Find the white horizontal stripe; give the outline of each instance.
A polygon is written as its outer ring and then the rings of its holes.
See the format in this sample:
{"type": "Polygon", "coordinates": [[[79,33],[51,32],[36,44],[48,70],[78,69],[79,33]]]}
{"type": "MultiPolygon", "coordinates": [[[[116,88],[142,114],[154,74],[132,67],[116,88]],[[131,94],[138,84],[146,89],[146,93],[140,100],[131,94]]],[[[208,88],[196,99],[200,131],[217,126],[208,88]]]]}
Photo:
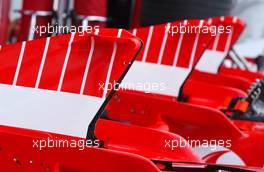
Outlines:
{"type": "Polygon", "coordinates": [[[227,153],[222,154],[216,161],[215,163],[220,164],[224,164],[237,165],[244,166],[246,165],[244,161],[234,152],[231,150],[227,148],[215,145],[210,145],[212,146],[206,147],[201,146],[193,147],[193,149],[200,157],[204,157],[203,158],[218,152],[225,151],[227,151],[227,153]]]}
{"type": "Polygon", "coordinates": [[[96,97],[88,96],[83,96],[78,94],[66,93],[54,91],[31,88],[6,85],[0,84],[0,125],[4,125],[9,126],[23,128],[55,133],[85,138],[89,123],[90,123],[94,116],[101,106],[104,100],[96,97]]]}
{"type": "Polygon", "coordinates": [[[132,89],[144,92],[147,92],[159,94],[172,96],[177,97],[179,94],[180,89],[186,78],[190,72],[190,70],[188,69],[170,66],[164,65],[159,65],[151,63],[147,63],[136,61],[135,61],[128,73],[125,77],[121,84],[121,87],[124,88],[131,89],[130,85],[131,87],[132,85],[132,89]],[[154,89],[149,89],[149,85],[155,86],[152,88],[154,89]],[[159,85],[159,87],[157,90],[157,85],[159,85]]]}
{"type": "Polygon", "coordinates": [[[220,66],[222,62],[225,58],[227,54],[224,52],[220,51],[206,50],[204,53],[196,66],[196,69],[200,71],[212,73],[217,73],[220,66]]]}

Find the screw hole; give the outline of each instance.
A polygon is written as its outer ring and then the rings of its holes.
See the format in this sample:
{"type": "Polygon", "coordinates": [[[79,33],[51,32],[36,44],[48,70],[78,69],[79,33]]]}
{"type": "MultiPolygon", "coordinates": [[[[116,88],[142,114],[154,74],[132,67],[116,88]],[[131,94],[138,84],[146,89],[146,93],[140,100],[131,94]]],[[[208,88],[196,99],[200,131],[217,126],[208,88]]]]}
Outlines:
{"type": "Polygon", "coordinates": [[[44,166],[44,163],[42,162],[40,162],[40,166],[44,166]]]}
{"type": "Polygon", "coordinates": [[[14,156],[13,160],[17,165],[21,166],[21,163],[19,159],[15,157],[14,156]]]}
{"type": "Polygon", "coordinates": [[[33,160],[29,160],[29,164],[33,164],[33,160]]]}

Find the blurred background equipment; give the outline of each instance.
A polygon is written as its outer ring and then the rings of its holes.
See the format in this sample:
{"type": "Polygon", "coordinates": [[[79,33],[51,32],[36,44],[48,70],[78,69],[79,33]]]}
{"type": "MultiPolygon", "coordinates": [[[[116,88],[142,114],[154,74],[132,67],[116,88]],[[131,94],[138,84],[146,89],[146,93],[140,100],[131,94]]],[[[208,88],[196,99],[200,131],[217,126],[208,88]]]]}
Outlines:
{"type": "Polygon", "coordinates": [[[105,27],[107,20],[107,0],[75,0],[74,3],[74,7],[73,7],[75,12],[77,23],[78,26],[83,25],[81,26],[85,27],[89,25],[92,26],[97,25],[101,27],[105,27]]]}
{"type": "Polygon", "coordinates": [[[75,26],[84,26],[82,27],[92,26],[97,25],[95,26],[105,27],[108,20],[107,15],[107,0],[44,0],[40,1],[24,0],[0,0],[1,25],[0,26],[1,30],[1,34],[6,35],[1,37],[1,44],[18,42],[35,39],[43,37],[51,36],[61,34],[61,32],[54,32],[53,34],[46,32],[40,35],[35,28],[42,26],[53,26],[59,28],[75,26]],[[7,35],[5,31],[9,25],[10,30],[9,35],[7,35]],[[11,2],[11,10],[9,8],[11,2]],[[5,38],[8,37],[8,42],[5,38]],[[8,22],[10,18],[11,22],[8,22]]]}
{"type": "Polygon", "coordinates": [[[157,0],[142,0],[142,5],[141,9],[140,22],[143,26],[155,24],[159,23],[163,23],[171,21],[187,19],[201,19],[226,15],[230,15],[231,11],[235,4],[236,0],[202,0],[198,1],[194,0],[161,0],[163,1],[157,0]]]}
{"type": "MultiPolygon", "coordinates": [[[[53,14],[52,8],[53,4],[53,0],[37,1],[27,0],[23,0],[23,5],[21,10],[17,11],[17,12],[21,13],[20,33],[18,37],[18,41],[30,40],[41,37],[39,34],[34,32],[34,28],[38,26],[46,25],[47,23],[51,23],[52,18],[53,14]]],[[[45,37],[50,36],[47,34],[42,35],[45,37]]]]}
{"type": "Polygon", "coordinates": [[[243,20],[244,20],[247,25],[247,27],[238,41],[237,45],[233,48],[237,51],[240,56],[254,58],[260,55],[264,55],[263,53],[264,47],[264,15],[263,11],[264,7],[264,1],[262,0],[237,0],[237,3],[231,13],[233,15],[237,16],[243,20]]]}
{"type": "MultiPolygon", "coordinates": [[[[230,13],[235,4],[236,0],[205,0],[201,1],[187,0],[162,0],[164,1],[156,0],[44,0],[40,1],[24,0],[11,0],[11,4],[10,16],[11,20],[10,24],[13,30],[20,30],[13,33],[13,39],[8,38],[10,42],[20,41],[49,36],[49,34],[40,35],[33,33],[35,28],[38,26],[46,26],[48,23],[55,26],[80,26],[97,25],[101,27],[109,27],[130,29],[137,27],[163,23],[171,21],[186,19],[200,19],[218,16],[230,15],[230,13]]],[[[1,14],[1,21],[5,20],[6,21],[0,23],[7,26],[8,16],[10,1],[5,0],[1,0],[1,14]]]]}
{"type": "Polygon", "coordinates": [[[8,34],[8,30],[9,16],[8,18],[9,14],[10,2],[9,0],[0,0],[0,44],[2,44],[6,42],[8,36],[7,32],[8,34]]]}
{"type": "MultiPolygon", "coordinates": [[[[0,35],[0,44],[19,42],[25,40],[29,40],[37,38],[60,34],[62,33],[44,34],[40,35],[34,32],[34,28],[41,26],[46,26],[49,24],[53,26],[69,27],[74,26],[84,26],[82,27],[93,26],[130,29],[149,25],[169,22],[177,20],[190,19],[203,19],[212,17],[232,15],[241,18],[247,23],[247,27],[238,42],[233,48],[238,57],[245,58],[243,61],[249,63],[256,71],[260,61],[260,57],[252,63],[252,59],[256,59],[256,57],[263,56],[264,44],[264,22],[259,22],[264,20],[264,16],[262,10],[264,7],[264,0],[205,0],[201,1],[195,0],[109,0],[44,0],[40,1],[24,0],[0,0],[0,35]]],[[[228,66],[237,66],[235,63],[228,66]]]]}

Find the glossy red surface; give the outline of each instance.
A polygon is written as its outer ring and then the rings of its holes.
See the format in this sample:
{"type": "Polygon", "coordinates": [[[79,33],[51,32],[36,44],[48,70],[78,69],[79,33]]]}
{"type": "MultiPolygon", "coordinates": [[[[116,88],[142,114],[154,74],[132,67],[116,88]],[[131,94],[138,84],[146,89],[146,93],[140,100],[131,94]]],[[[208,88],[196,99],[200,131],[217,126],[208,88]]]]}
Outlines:
{"type": "Polygon", "coordinates": [[[41,150],[33,146],[33,139],[46,139],[47,137],[59,139],[78,140],[81,138],[75,138],[43,132],[0,126],[0,161],[1,171],[5,171],[14,172],[19,171],[24,172],[44,172],[48,171],[55,172],[71,172],[76,171],[80,172],[95,171],[102,172],[107,171],[111,171],[124,172],[122,171],[132,172],[136,169],[140,171],[153,172],[158,172],[159,170],[151,161],[141,156],[107,149],[95,148],[86,148],[83,150],[79,150],[75,148],[48,148],[41,150]]]}
{"type": "Polygon", "coordinates": [[[262,167],[264,163],[264,159],[262,157],[264,150],[262,144],[264,140],[264,136],[262,123],[251,123],[253,122],[246,123],[238,122],[228,119],[225,114],[213,108],[169,100],[168,97],[163,97],[158,95],[144,94],[137,92],[117,92],[108,107],[108,118],[126,121],[132,124],[171,132],[180,135],[188,140],[212,140],[216,139],[225,140],[231,140],[232,146],[228,149],[238,155],[244,162],[247,166],[253,166],[262,167]],[[239,128],[240,125],[244,127],[239,128]]]}

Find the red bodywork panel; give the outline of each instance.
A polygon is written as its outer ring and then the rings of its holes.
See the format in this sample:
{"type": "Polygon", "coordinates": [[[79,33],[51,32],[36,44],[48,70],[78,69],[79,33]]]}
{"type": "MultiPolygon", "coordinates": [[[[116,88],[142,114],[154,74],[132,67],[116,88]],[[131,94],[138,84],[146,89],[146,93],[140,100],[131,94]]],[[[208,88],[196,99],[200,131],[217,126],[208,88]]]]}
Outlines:
{"type": "MultiPolygon", "coordinates": [[[[0,73],[4,74],[0,81],[2,87],[12,87],[24,89],[33,89],[40,92],[45,91],[55,91],[58,93],[67,93],[91,97],[95,97],[103,100],[107,99],[107,95],[111,95],[111,89],[105,91],[98,89],[100,82],[113,85],[121,79],[132,63],[136,54],[141,46],[141,42],[129,33],[121,30],[101,29],[98,36],[96,33],[80,36],[78,33],[74,34],[35,40],[16,44],[3,46],[0,52],[0,59],[5,65],[0,67],[0,73]],[[88,73],[85,72],[88,64],[88,57],[90,60],[88,73]]],[[[163,149],[166,139],[178,140],[183,138],[175,134],[136,126],[125,125],[120,123],[101,119],[96,123],[95,133],[100,141],[104,142],[104,149],[92,148],[87,148],[83,152],[61,148],[59,150],[47,149],[43,151],[36,151],[32,146],[32,139],[45,139],[48,137],[59,139],[84,139],[84,137],[80,137],[60,135],[56,132],[47,131],[39,126],[30,127],[32,123],[39,121],[30,120],[30,124],[26,121],[12,118],[11,116],[20,114],[12,114],[6,117],[3,113],[4,117],[9,119],[5,124],[1,119],[0,132],[0,153],[3,153],[1,165],[6,170],[16,171],[20,169],[24,171],[50,169],[54,171],[94,171],[95,167],[99,171],[130,171],[136,169],[142,171],[157,171],[157,168],[148,160],[136,155],[131,155],[130,153],[138,154],[154,160],[172,160],[196,162],[202,162],[200,158],[194,153],[190,147],[186,147],[181,149],[169,150],[163,149]],[[15,144],[19,144],[16,148],[12,148],[15,144]],[[93,156],[93,161],[88,160],[93,156]],[[99,166],[99,161],[104,164],[99,166]],[[134,169],[129,166],[134,164],[134,169]],[[106,163],[106,159],[112,159],[106,163]],[[123,163],[128,160],[130,163],[123,163]],[[29,165],[22,166],[29,162],[29,165]],[[88,165],[85,161],[90,161],[88,165]],[[124,160],[119,161],[120,157],[124,160]]],[[[81,118],[76,117],[71,122],[72,125],[64,126],[64,129],[70,128],[81,118]]],[[[28,109],[34,108],[34,103],[27,105],[27,100],[24,106],[29,106],[28,109]]],[[[50,126],[55,121],[55,117],[46,125],[50,126]]],[[[64,116],[57,123],[58,125],[64,121],[64,116]]],[[[88,116],[93,114],[86,112],[88,116]]],[[[80,113],[76,111],[76,116],[80,113]]],[[[44,120],[39,125],[46,122],[44,120]]],[[[86,122],[86,127],[90,124],[86,122]]]]}
{"type": "MultiPolygon", "coordinates": [[[[264,153],[264,150],[261,143],[263,142],[264,134],[260,131],[240,130],[239,125],[236,125],[235,121],[230,120],[226,115],[215,108],[220,108],[224,106],[225,98],[240,96],[246,96],[246,94],[242,89],[244,89],[249,85],[249,81],[241,78],[234,78],[235,84],[241,84],[240,89],[235,87],[229,87],[232,85],[224,85],[224,79],[221,85],[199,82],[199,80],[193,81],[187,81],[184,87],[184,95],[188,103],[182,103],[177,101],[177,97],[162,95],[153,93],[145,94],[141,92],[124,90],[121,90],[117,92],[107,107],[108,117],[112,119],[124,121],[131,124],[163,130],[179,134],[186,139],[210,140],[215,139],[231,139],[232,145],[228,151],[233,153],[240,157],[246,165],[262,167],[264,163],[264,161],[260,154],[260,152],[264,153]],[[213,106],[211,107],[205,107],[200,105],[213,106]]],[[[157,48],[162,39],[157,36],[157,40],[154,41],[155,36],[153,31],[152,36],[152,40],[156,46],[152,50],[151,47],[152,43],[145,44],[141,53],[138,57],[137,61],[144,61],[144,51],[147,45],[149,55],[145,56],[145,60],[150,63],[157,63],[157,48]]],[[[136,33],[144,41],[146,41],[149,33],[146,27],[141,30],[139,28],[136,33]]],[[[223,75],[219,77],[216,75],[215,81],[216,80],[224,78],[226,82],[232,81],[233,77],[223,75]]],[[[170,50],[173,50],[177,45],[170,43],[165,46],[171,46],[170,50]]],[[[164,57],[166,58],[173,56],[174,51],[168,51],[169,54],[164,57]]],[[[199,72],[200,77],[207,77],[200,74],[199,72]]],[[[189,49],[183,46],[182,48],[189,49]]],[[[213,78],[215,76],[209,76],[213,78]]]]}
{"type": "MultiPolygon", "coordinates": [[[[223,105],[227,97],[235,97],[240,96],[242,97],[246,95],[245,93],[252,83],[249,79],[245,77],[241,77],[241,75],[230,75],[223,73],[212,73],[195,70],[191,75],[190,80],[186,84],[184,90],[184,94],[188,95],[188,102],[192,103],[197,104],[205,105],[210,107],[219,108],[223,105]],[[211,89],[215,93],[209,93],[211,84],[211,89]],[[197,87],[189,87],[194,84],[197,87]],[[197,84],[198,81],[201,84],[197,84]],[[213,94],[215,96],[209,96],[213,94]],[[207,98],[210,97],[210,100],[207,98]]],[[[210,23],[214,26],[226,26],[224,27],[231,26],[233,31],[230,34],[226,33],[218,34],[211,43],[207,50],[220,52],[226,55],[235,43],[241,34],[245,27],[245,23],[239,19],[235,17],[226,16],[224,17],[220,17],[209,19],[210,23]],[[229,36],[231,36],[231,40],[229,40],[229,36]]]]}
{"type": "Polygon", "coordinates": [[[176,161],[185,162],[202,162],[198,155],[193,152],[191,148],[187,146],[185,147],[178,147],[173,150],[169,147],[165,147],[165,141],[170,140],[179,141],[184,139],[181,136],[165,131],[158,130],[130,124],[123,124],[119,122],[115,122],[107,120],[99,120],[96,127],[96,135],[99,140],[103,140],[105,147],[111,150],[115,150],[133,153],[143,156],[149,159],[158,160],[176,161]]]}
{"type": "MultiPolygon", "coordinates": [[[[248,166],[253,166],[262,167],[264,163],[262,156],[264,149],[262,145],[264,139],[263,128],[262,124],[257,123],[261,129],[259,130],[255,125],[250,128],[256,127],[255,130],[250,131],[248,128],[244,127],[240,131],[240,127],[241,123],[229,120],[225,114],[215,109],[203,106],[177,102],[164,96],[148,94],[145,95],[139,92],[127,92],[118,91],[108,106],[108,117],[113,119],[125,121],[132,124],[171,132],[179,134],[186,139],[199,140],[211,140],[216,139],[231,140],[232,144],[228,151],[231,151],[238,155],[244,162],[248,166]]],[[[250,125],[244,124],[248,127],[250,125]]],[[[254,123],[250,123],[251,126],[254,123]]]]}
{"type": "Polygon", "coordinates": [[[234,69],[222,67],[220,69],[220,73],[223,74],[225,74],[233,76],[240,76],[249,80],[251,81],[249,82],[255,82],[257,78],[258,79],[262,79],[264,78],[264,74],[259,72],[254,72],[238,69],[234,69]]]}
{"type": "Polygon", "coordinates": [[[214,85],[221,85],[239,89],[243,91],[247,91],[250,86],[252,85],[252,81],[246,78],[247,77],[242,77],[239,75],[234,75],[222,73],[221,72],[216,75],[217,74],[214,74],[203,72],[196,70],[194,71],[193,71],[191,75],[190,80],[193,80],[198,81],[204,83],[208,83],[214,85]]]}
{"type": "Polygon", "coordinates": [[[124,172],[122,171],[133,172],[135,169],[146,172],[158,172],[159,170],[154,164],[147,159],[137,155],[104,149],[98,148],[85,148],[84,150],[80,150],[73,148],[54,148],[52,149],[48,148],[41,150],[33,146],[33,140],[51,138],[67,140],[80,140],[80,138],[67,137],[67,136],[41,132],[0,126],[0,161],[1,171],[6,171],[13,172],[17,171],[34,172],[43,172],[47,171],[56,172],[77,172],[98,171],[102,172],[107,171],[113,171],[124,172]]]}

